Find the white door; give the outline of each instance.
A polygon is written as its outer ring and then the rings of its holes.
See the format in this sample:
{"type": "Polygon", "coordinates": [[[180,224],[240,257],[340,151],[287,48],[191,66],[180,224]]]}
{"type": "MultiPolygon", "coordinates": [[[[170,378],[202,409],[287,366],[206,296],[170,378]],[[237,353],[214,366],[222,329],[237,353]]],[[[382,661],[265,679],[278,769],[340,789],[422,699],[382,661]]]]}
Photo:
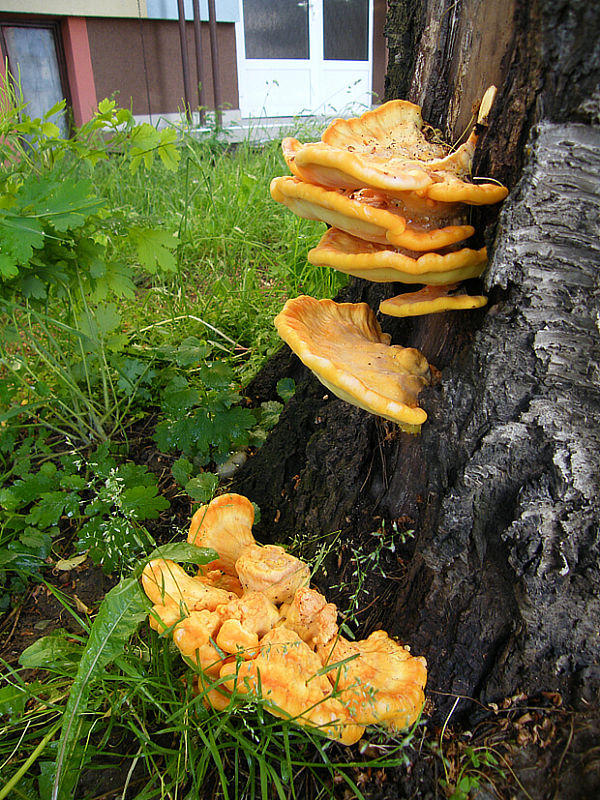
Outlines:
{"type": "Polygon", "coordinates": [[[372,64],[372,0],[240,0],[240,21],[236,25],[236,42],[238,57],[238,77],[241,113],[243,117],[274,117],[359,111],[371,106],[372,64]]]}

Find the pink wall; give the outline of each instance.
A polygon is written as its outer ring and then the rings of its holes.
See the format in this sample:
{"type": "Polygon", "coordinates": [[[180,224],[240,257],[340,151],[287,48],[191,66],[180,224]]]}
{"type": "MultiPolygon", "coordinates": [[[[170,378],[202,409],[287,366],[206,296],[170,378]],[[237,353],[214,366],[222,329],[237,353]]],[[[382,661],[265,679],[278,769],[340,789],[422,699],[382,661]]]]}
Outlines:
{"type": "Polygon", "coordinates": [[[61,29],[75,126],[80,126],[91,118],[97,105],[96,91],[92,66],[86,21],[84,17],[66,17],[61,22],[61,29]]]}

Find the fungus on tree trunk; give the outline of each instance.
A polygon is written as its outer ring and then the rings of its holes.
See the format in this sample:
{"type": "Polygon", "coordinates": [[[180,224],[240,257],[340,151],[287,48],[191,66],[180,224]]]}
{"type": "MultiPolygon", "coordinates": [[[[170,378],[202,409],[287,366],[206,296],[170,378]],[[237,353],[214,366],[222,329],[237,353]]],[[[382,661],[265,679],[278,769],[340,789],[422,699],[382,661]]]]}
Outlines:
{"type": "MultiPolygon", "coordinates": [[[[418,105],[395,99],[357,118],[335,120],[324,133],[321,142],[305,144],[291,138],[282,140],[283,155],[294,177],[275,177],[271,184],[271,196],[301,217],[323,221],[333,226],[309,254],[309,262],[377,282],[395,281],[425,284],[421,291],[404,294],[380,304],[380,312],[395,316],[411,316],[451,310],[481,308],[488,299],[455,292],[455,282],[480,276],[486,265],[487,250],[456,246],[474,234],[474,228],[467,223],[467,206],[495,203],[505,198],[508,190],[496,182],[475,183],[470,178],[477,137],[476,131],[454,151],[436,139],[435,131],[427,130],[418,105]]],[[[427,415],[417,405],[417,395],[431,380],[431,370],[419,352],[390,346],[367,306],[340,306],[337,313],[332,302],[303,297],[289,301],[274,322],[281,336],[324,385],[342,399],[398,423],[404,431],[418,432],[427,415]]],[[[487,118],[496,89],[491,86],[483,98],[480,119],[487,118]]]]}

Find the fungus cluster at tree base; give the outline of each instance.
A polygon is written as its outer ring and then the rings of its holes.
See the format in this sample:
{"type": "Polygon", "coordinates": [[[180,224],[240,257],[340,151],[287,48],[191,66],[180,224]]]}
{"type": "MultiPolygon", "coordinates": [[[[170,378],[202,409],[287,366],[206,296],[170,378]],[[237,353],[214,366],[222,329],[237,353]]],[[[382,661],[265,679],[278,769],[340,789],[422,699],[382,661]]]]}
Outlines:
{"type": "Polygon", "coordinates": [[[358,742],[368,725],[376,724],[393,732],[413,724],[422,709],[427,672],[425,659],[411,656],[409,650],[379,630],[363,641],[349,641],[340,635],[336,607],[310,586],[309,566],[277,546],[256,544],[251,530],[255,510],[248,499],[238,494],[224,494],[202,507],[193,515],[188,542],[215,550],[219,557],[190,576],[175,562],[158,558],[148,563],[142,573],[143,588],[153,605],[150,615],[150,627],[172,640],[197,673],[196,687],[206,703],[219,711],[251,698],[260,700],[272,714],[321,731],[324,735],[348,745],[358,742]]]}

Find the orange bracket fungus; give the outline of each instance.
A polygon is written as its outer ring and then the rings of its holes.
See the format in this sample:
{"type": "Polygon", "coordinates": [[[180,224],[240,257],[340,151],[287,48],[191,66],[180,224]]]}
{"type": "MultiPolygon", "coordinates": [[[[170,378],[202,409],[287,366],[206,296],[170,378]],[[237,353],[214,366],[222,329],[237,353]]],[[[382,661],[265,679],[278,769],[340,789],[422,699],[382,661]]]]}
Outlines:
{"type": "Polygon", "coordinates": [[[438,313],[455,310],[470,310],[482,307],[487,304],[487,298],[481,295],[451,294],[457,287],[455,283],[451,285],[426,286],[418,291],[405,293],[381,302],[379,308],[380,312],[394,317],[404,317],[438,313]]]}
{"type": "Polygon", "coordinates": [[[356,118],[334,120],[324,133],[321,142],[303,144],[292,138],[284,139],[282,144],[284,157],[292,173],[303,181],[328,187],[354,190],[365,187],[379,190],[392,197],[403,197],[409,192],[438,201],[477,204],[495,203],[504,199],[508,191],[498,183],[473,183],[470,176],[477,137],[474,131],[466,142],[453,151],[445,144],[427,140],[423,132],[425,128],[420,107],[404,100],[392,100],[356,118]]]}
{"type": "Polygon", "coordinates": [[[403,206],[401,202],[392,200],[384,195],[367,189],[346,193],[303,182],[293,177],[277,177],[272,180],[270,189],[273,199],[284,204],[300,217],[322,221],[358,237],[381,244],[391,244],[419,251],[442,248],[468,238],[474,234],[473,226],[461,224],[452,208],[443,209],[449,215],[445,219],[440,213],[418,217],[403,206]]]}
{"type": "Polygon", "coordinates": [[[308,252],[308,261],[317,266],[330,266],[353,276],[376,282],[423,283],[427,285],[444,285],[480,276],[487,263],[486,247],[476,250],[466,248],[424,253],[395,249],[363,240],[331,227],[324,235],[317,246],[308,252]]]}
{"type": "Polygon", "coordinates": [[[275,715],[319,730],[325,735],[350,746],[361,738],[367,725],[377,724],[394,731],[408,726],[416,720],[424,703],[424,689],[427,675],[425,659],[412,656],[408,650],[380,630],[363,641],[349,642],[339,635],[336,607],[308,585],[310,577],[308,565],[276,546],[259,546],[250,532],[252,504],[243,495],[224,494],[198,510],[192,520],[188,540],[214,549],[219,557],[192,577],[174,562],[156,558],[143,569],[142,586],[153,604],[150,614],[150,627],[171,638],[197,675],[196,687],[206,703],[220,711],[244,697],[260,698],[268,710],[275,715]],[[237,591],[229,591],[216,585],[226,575],[237,591]]]}
{"type": "MultiPolygon", "coordinates": [[[[324,221],[330,228],[307,257],[316,266],[328,266],[365,280],[425,285],[423,289],[381,302],[379,312],[401,317],[480,307],[487,303],[486,297],[452,293],[457,282],[480,276],[486,265],[486,248],[473,249],[460,244],[473,235],[474,229],[468,222],[468,206],[498,203],[506,197],[508,189],[496,182],[471,176],[478,131],[485,125],[496,91],[490,86],[482,99],[475,129],[464,143],[454,149],[441,142],[435,131],[423,121],[420,107],[404,100],[392,100],[353,119],[334,119],[318,142],[304,144],[290,136],[282,141],[282,151],[293,177],[275,177],[270,186],[272,197],[303,218],[324,221]]],[[[417,394],[431,380],[431,369],[417,351],[391,345],[361,303],[350,312],[348,305],[320,305],[310,298],[302,297],[288,302],[275,321],[278,331],[291,348],[332,392],[349,402],[399,423],[406,430],[417,433],[427,414],[417,406],[417,394]]]]}
{"type": "Polygon", "coordinates": [[[418,350],[390,344],[390,336],[382,332],[373,312],[367,304],[336,303],[330,300],[317,300],[308,296],[301,296],[287,302],[274,321],[280,335],[308,368],[312,370],[322,383],[340,398],[373,413],[396,422],[406,431],[416,434],[427,417],[426,412],[417,405],[417,397],[421,390],[432,382],[433,376],[428,362],[418,350]]]}

